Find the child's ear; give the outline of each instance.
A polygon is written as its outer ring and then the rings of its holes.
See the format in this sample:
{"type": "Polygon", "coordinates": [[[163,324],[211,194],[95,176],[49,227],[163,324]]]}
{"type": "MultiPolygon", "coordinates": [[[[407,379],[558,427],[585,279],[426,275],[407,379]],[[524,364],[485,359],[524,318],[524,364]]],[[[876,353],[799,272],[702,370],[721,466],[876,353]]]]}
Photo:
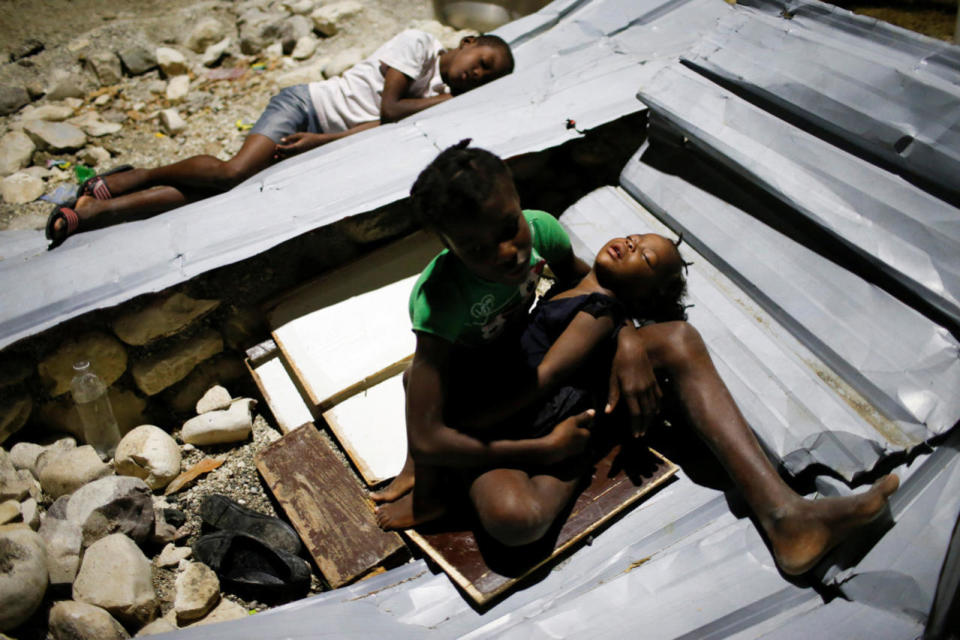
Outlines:
{"type": "Polygon", "coordinates": [[[464,48],[467,46],[473,45],[477,40],[476,36],[466,36],[461,39],[460,43],[459,48],[464,48]]]}

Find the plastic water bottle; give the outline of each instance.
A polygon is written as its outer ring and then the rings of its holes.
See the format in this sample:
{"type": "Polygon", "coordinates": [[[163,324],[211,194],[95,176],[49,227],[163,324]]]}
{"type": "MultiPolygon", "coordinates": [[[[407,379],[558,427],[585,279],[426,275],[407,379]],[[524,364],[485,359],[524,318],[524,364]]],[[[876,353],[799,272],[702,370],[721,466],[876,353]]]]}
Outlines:
{"type": "Polygon", "coordinates": [[[113,457],[120,438],[119,429],[107,393],[106,384],[91,370],[89,362],[81,361],[74,364],[75,375],[71,382],[71,393],[82,422],[85,442],[91,444],[104,461],[113,457]]]}

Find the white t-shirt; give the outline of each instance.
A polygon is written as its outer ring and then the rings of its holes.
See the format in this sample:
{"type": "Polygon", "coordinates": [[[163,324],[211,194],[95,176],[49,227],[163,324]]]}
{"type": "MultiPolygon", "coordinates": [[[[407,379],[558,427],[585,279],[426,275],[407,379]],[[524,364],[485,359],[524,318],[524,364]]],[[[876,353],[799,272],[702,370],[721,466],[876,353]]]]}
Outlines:
{"type": "Polygon", "coordinates": [[[439,69],[439,57],[442,47],[438,40],[426,32],[410,29],[399,34],[376,50],[372,56],[355,65],[340,76],[309,84],[309,90],[322,132],[331,133],[343,131],[363,123],[380,119],[381,94],[384,87],[384,77],[380,69],[381,62],[399,71],[414,80],[405,97],[420,98],[433,96],[450,91],[442,81],[439,69]]]}

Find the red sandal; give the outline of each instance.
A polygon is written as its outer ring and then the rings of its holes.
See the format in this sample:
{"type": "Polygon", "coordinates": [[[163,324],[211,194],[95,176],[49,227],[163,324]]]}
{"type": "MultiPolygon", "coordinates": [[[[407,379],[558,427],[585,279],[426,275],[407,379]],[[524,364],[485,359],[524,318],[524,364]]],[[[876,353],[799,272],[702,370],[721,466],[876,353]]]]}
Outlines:
{"type": "Polygon", "coordinates": [[[132,166],[128,164],[124,164],[85,180],[81,185],[77,196],[91,196],[99,200],[107,200],[113,197],[104,179],[107,176],[126,171],[133,170],[132,166]]]}
{"type": "Polygon", "coordinates": [[[57,205],[49,215],[46,226],[46,238],[51,241],[49,248],[53,248],[60,245],[68,237],[77,231],[79,227],[79,217],[75,211],[71,208],[60,205],[57,205]],[[55,237],[54,227],[58,219],[63,219],[66,224],[66,231],[61,233],[60,237],[55,237]]]}

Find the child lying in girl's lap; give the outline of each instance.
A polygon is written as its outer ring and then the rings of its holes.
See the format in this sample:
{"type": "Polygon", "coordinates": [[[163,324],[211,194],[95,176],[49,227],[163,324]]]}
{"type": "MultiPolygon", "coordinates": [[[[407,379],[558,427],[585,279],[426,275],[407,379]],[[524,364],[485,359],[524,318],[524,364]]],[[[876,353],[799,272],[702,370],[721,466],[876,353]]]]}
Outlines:
{"type": "Polygon", "coordinates": [[[587,444],[592,410],[566,417],[575,403],[551,417],[560,422],[545,435],[528,431],[509,436],[476,437],[477,430],[496,428],[518,410],[545,398],[575,377],[586,359],[599,356],[608,363],[615,335],[615,367],[632,367],[632,374],[653,382],[642,404],[660,396],[654,372],[669,376],[690,421],[730,474],[766,533],[779,566],[787,573],[803,573],[853,530],[878,516],[898,484],[896,476],[884,476],[868,492],[847,498],[805,500],[786,485],[770,463],[716,371],[699,334],[686,321],[659,322],[636,329],[622,319],[666,308],[675,318],[683,288],[680,253],[670,241],[653,233],[614,239],[601,250],[592,270],[572,256],[566,235],[556,222],[521,210],[507,167],[493,155],[461,144],[442,153],[414,184],[413,201],[424,222],[449,248],[426,269],[410,298],[417,346],[407,385],[408,464],[391,486],[373,497],[387,503],[378,509],[378,519],[385,528],[409,527],[440,514],[438,468],[469,469],[469,497],[486,531],[506,545],[524,545],[542,537],[571,498],[579,479],[557,472],[557,464],[580,453],[587,444]],[[496,344],[507,349],[463,349],[467,336],[480,340],[507,329],[513,317],[523,321],[542,253],[560,279],[583,274],[577,285],[544,303],[525,336],[537,369],[519,392],[498,407],[447,426],[447,420],[461,412],[464,381],[509,375],[510,349],[519,352],[517,341],[501,336],[496,344]]]}

